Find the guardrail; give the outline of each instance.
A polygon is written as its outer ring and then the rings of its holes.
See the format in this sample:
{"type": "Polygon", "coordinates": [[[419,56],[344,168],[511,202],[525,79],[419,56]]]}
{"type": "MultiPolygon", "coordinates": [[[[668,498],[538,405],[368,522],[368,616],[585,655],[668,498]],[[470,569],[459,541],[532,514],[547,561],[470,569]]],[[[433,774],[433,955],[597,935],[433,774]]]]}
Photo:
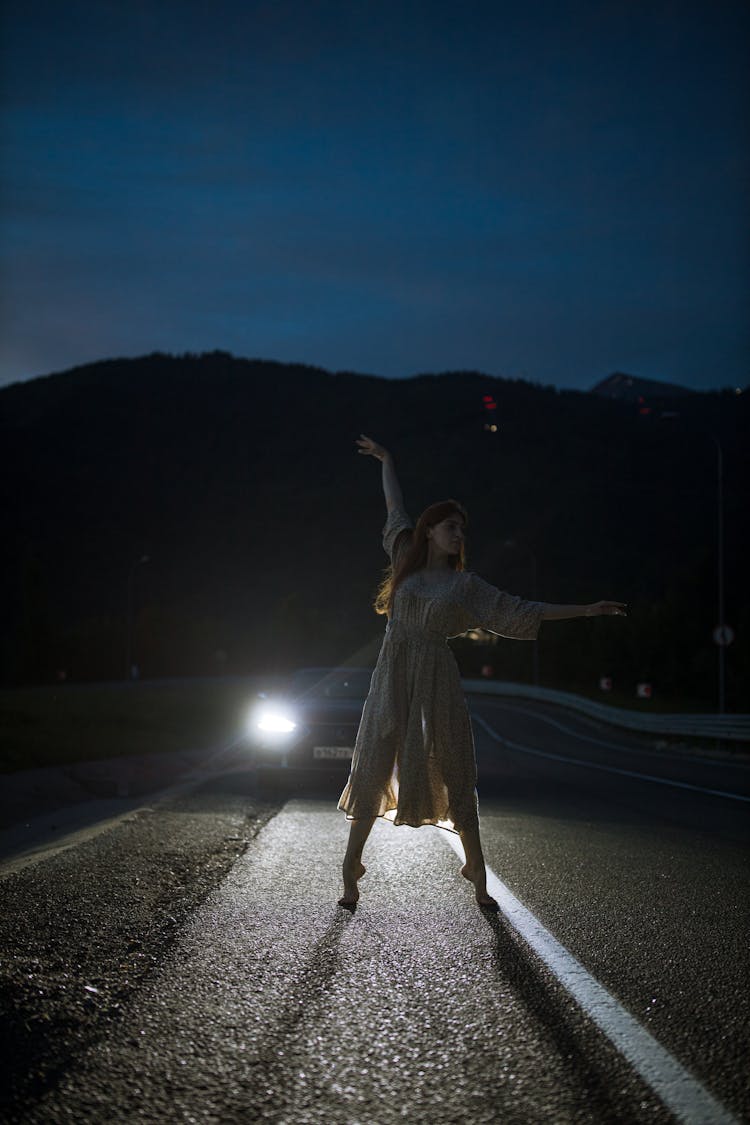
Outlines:
{"type": "Polygon", "coordinates": [[[750,714],[651,714],[631,711],[598,703],[573,693],[503,681],[464,679],[462,683],[465,690],[472,693],[518,697],[556,704],[575,710],[607,723],[646,733],[672,735],[683,735],[704,738],[715,738],[732,741],[750,741],[750,714]]]}

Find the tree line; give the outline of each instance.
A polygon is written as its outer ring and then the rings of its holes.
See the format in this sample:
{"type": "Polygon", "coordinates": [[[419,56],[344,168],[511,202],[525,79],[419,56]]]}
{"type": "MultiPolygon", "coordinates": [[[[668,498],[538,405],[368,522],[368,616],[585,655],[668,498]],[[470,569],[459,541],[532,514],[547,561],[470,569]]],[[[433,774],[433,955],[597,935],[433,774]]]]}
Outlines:
{"type": "MultiPolygon", "coordinates": [[[[614,598],[630,605],[628,620],[577,621],[542,630],[536,657],[543,685],[593,691],[604,674],[627,695],[643,679],[653,683],[654,696],[710,708],[716,698],[717,550],[717,439],[722,449],[726,619],[736,634],[727,652],[727,704],[734,710],[748,710],[750,597],[744,579],[748,542],[745,498],[748,484],[747,395],[724,391],[683,396],[676,418],[590,394],[464,371],[393,380],[213,353],[103,361],[2,389],[0,399],[6,546],[2,562],[5,605],[0,674],[5,684],[121,678],[135,665],[142,676],[275,673],[302,664],[375,659],[385,623],[370,608],[386,560],[379,538],[385,515],[377,465],[355,453],[358,433],[369,432],[393,450],[412,517],[437,498],[456,497],[469,509],[468,564],[489,581],[527,597],[566,602],[614,598]],[[485,397],[495,402],[489,429],[485,397]]],[[[461,640],[452,644],[463,670],[527,680],[533,675],[530,645],[461,640]]]]}

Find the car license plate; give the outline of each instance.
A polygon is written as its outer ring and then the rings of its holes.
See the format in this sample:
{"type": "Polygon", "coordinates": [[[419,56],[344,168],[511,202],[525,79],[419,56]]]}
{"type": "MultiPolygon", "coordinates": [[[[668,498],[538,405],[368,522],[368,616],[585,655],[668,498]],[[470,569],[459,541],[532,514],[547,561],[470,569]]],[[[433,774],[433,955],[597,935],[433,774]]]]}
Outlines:
{"type": "Polygon", "coordinates": [[[352,759],[353,755],[353,747],[345,746],[314,746],[313,751],[314,758],[319,759],[323,758],[330,759],[352,759]]]}

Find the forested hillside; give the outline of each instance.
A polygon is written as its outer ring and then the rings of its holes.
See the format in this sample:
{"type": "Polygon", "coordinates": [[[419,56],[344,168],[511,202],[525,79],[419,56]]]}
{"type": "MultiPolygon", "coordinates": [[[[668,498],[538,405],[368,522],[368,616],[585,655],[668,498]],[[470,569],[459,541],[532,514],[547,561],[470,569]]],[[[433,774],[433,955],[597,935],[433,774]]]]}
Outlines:
{"type": "MultiPolygon", "coordinates": [[[[704,393],[681,398],[677,419],[594,396],[462,371],[395,380],[231,357],[219,353],[106,361],[8,387],[0,393],[5,537],[2,672],[4,683],[114,678],[126,675],[128,606],[132,609],[132,657],[144,676],[283,670],[296,664],[349,659],[372,662],[385,624],[370,604],[386,560],[379,540],[385,513],[377,461],[356,455],[355,437],[363,430],[392,448],[411,514],[437,499],[455,496],[469,509],[469,566],[503,589],[552,601],[623,600],[632,607],[628,620],[603,619],[544,625],[538,649],[542,684],[590,688],[606,672],[626,689],[646,677],[660,694],[711,707],[716,693],[716,650],[710,634],[717,621],[717,443],[723,449],[726,617],[737,637],[727,654],[728,706],[748,710],[750,599],[747,580],[748,394],[704,393]],[[496,433],[486,429],[485,394],[494,396],[496,433]]],[[[491,650],[496,675],[529,679],[530,645],[502,641],[491,650]]],[[[467,672],[487,662],[487,649],[453,642],[467,672]]]]}

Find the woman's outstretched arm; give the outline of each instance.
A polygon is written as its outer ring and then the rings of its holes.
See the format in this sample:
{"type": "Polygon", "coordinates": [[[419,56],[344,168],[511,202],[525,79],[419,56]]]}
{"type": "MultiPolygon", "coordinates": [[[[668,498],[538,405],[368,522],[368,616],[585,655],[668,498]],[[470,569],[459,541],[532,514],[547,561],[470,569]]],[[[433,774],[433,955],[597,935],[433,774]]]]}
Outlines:
{"type": "Polygon", "coordinates": [[[389,451],[362,433],[357,440],[359,447],[358,453],[375,457],[382,462],[382,482],[386,506],[388,512],[397,507],[402,509],[404,505],[400,486],[397,477],[393,457],[389,451]]]}
{"type": "Polygon", "coordinates": [[[542,620],[558,620],[574,618],[607,615],[617,615],[626,616],[626,603],[605,600],[587,605],[564,605],[548,603],[543,603],[542,620]]]}

